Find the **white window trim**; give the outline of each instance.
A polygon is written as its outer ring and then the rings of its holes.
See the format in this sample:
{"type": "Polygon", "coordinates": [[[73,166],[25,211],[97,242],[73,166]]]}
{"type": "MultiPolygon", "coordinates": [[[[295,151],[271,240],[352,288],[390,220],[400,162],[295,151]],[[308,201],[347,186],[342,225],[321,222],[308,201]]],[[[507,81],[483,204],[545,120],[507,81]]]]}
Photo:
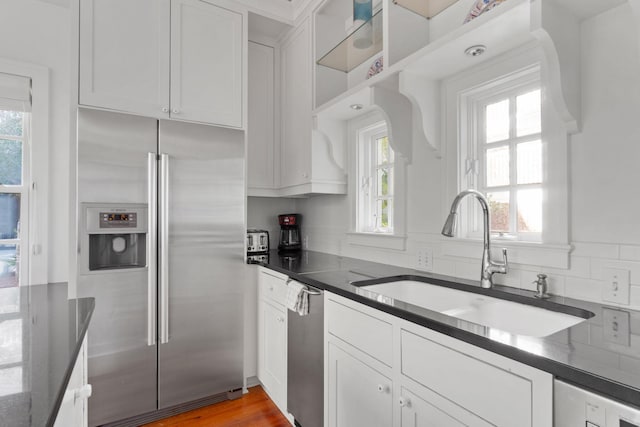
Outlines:
{"type": "MultiPolygon", "coordinates": [[[[441,217],[444,224],[454,197],[467,185],[460,180],[466,166],[459,155],[459,139],[470,131],[471,126],[461,118],[468,116],[460,94],[473,88],[484,87],[490,82],[500,82],[501,78],[518,70],[524,70],[539,66],[542,95],[542,131],[543,149],[546,165],[543,178],[546,186],[544,193],[543,218],[544,227],[541,242],[528,242],[504,240],[494,240],[494,247],[506,247],[509,251],[510,261],[514,263],[567,269],[569,265],[569,255],[571,248],[569,241],[568,172],[568,128],[559,118],[548,92],[548,67],[544,56],[540,47],[533,43],[493,59],[482,65],[443,81],[442,109],[445,113],[443,135],[443,156],[444,160],[442,181],[445,186],[441,199],[442,208],[441,217]]],[[[464,237],[443,238],[443,255],[455,257],[468,257],[464,246],[475,251],[481,241],[464,237]]],[[[463,205],[460,217],[465,217],[467,207],[463,205]]]]}
{"type": "Polygon", "coordinates": [[[28,205],[27,234],[26,239],[28,243],[26,248],[21,248],[21,254],[27,253],[28,275],[22,277],[22,285],[46,284],[48,279],[48,206],[49,156],[49,69],[42,66],[0,58],[0,72],[27,77],[31,79],[32,102],[31,115],[36,120],[31,120],[30,159],[31,182],[23,184],[30,186],[28,205]]]}
{"type": "MultiPolygon", "coordinates": [[[[532,90],[541,87],[540,68],[539,64],[534,65],[502,77],[497,81],[491,82],[486,85],[460,92],[461,121],[466,121],[466,133],[460,135],[459,148],[459,181],[461,185],[460,190],[470,188],[477,189],[485,195],[487,191],[485,177],[481,172],[485,159],[485,151],[479,141],[484,140],[482,112],[487,104],[501,100],[517,91],[523,91],[532,90]]],[[[478,209],[469,207],[471,202],[467,200],[465,212],[460,218],[467,218],[461,222],[459,235],[474,239],[482,238],[481,219],[478,209]],[[469,224],[473,224],[473,230],[469,230],[469,224]]],[[[542,233],[518,233],[501,236],[492,232],[492,239],[503,241],[520,241],[536,243],[541,243],[542,233]]],[[[511,137],[504,142],[493,142],[491,147],[506,146],[512,147],[517,139],[511,137]]],[[[518,138],[522,141],[541,139],[543,134],[539,133],[518,138]]],[[[546,184],[544,179],[541,184],[523,185],[512,183],[504,187],[535,186],[544,188],[546,184]]],[[[510,164],[511,175],[515,170],[515,156],[510,156],[510,164]]],[[[515,204],[511,204],[510,218],[513,222],[515,215],[515,204]]],[[[546,157],[543,166],[546,170],[546,157]]]]}
{"type": "Polygon", "coordinates": [[[15,239],[0,239],[0,245],[15,245],[19,252],[19,270],[18,275],[20,287],[29,283],[30,239],[30,214],[31,178],[32,174],[30,161],[32,149],[31,144],[31,112],[27,112],[23,114],[22,132],[22,136],[0,135],[1,139],[19,141],[22,143],[22,181],[21,185],[0,185],[0,194],[20,194],[20,200],[19,232],[15,239]],[[27,229],[27,234],[22,231],[27,229]]]}
{"type": "MultiPolygon", "coordinates": [[[[357,175],[359,180],[358,193],[357,213],[356,220],[357,220],[356,229],[362,233],[369,233],[389,235],[393,235],[394,223],[394,208],[393,204],[394,194],[393,190],[389,199],[391,199],[391,208],[388,214],[389,222],[391,225],[388,230],[377,229],[369,224],[374,214],[373,210],[377,200],[380,199],[377,195],[377,182],[376,178],[378,169],[382,166],[373,163],[372,161],[375,156],[373,142],[388,136],[388,128],[384,122],[380,122],[363,129],[358,132],[358,154],[357,175]],[[364,174],[369,178],[368,184],[368,194],[363,194],[362,189],[365,184],[362,180],[364,174]]],[[[395,166],[394,161],[383,165],[382,167],[389,167],[395,174],[395,166]]],[[[392,190],[395,184],[391,173],[392,190]]]]}
{"type": "Polygon", "coordinates": [[[394,182],[393,205],[393,233],[358,232],[358,199],[359,195],[358,188],[359,183],[358,168],[358,153],[359,147],[358,138],[361,131],[385,120],[380,112],[374,111],[349,121],[348,126],[348,192],[350,211],[350,226],[347,235],[347,243],[350,245],[370,247],[402,251],[406,250],[406,185],[407,181],[406,174],[406,161],[402,155],[393,145],[393,141],[389,141],[394,150],[394,182]]]}

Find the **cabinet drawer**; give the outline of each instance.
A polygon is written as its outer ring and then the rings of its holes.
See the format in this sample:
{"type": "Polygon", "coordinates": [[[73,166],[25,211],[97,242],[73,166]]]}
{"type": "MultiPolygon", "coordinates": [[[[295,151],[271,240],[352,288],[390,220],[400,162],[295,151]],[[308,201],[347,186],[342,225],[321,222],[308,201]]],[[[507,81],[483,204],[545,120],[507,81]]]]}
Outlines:
{"type": "Polygon", "coordinates": [[[266,300],[282,306],[286,305],[287,289],[287,283],[285,278],[277,277],[261,270],[260,275],[260,297],[266,300]]]}
{"type": "Polygon", "coordinates": [[[533,389],[532,381],[480,360],[402,329],[401,334],[401,370],[403,374],[471,412],[497,426],[531,426],[533,417],[532,399],[533,389]]]}
{"type": "Polygon", "coordinates": [[[383,321],[364,313],[331,300],[329,300],[325,311],[328,321],[328,332],[350,344],[390,367],[392,366],[393,354],[393,328],[391,324],[383,321]]]}

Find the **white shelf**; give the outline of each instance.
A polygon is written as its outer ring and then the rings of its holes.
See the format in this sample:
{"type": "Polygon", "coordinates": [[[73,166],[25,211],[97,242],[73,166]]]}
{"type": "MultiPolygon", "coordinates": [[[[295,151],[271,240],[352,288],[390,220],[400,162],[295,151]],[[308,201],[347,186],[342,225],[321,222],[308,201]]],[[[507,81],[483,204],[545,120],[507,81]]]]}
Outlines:
{"type": "Polygon", "coordinates": [[[455,74],[466,69],[487,61],[497,56],[535,39],[530,30],[530,11],[529,0],[510,0],[493,9],[442,37],[434,41],[418,51],[394,65],[391,69],[404,70],[419,74],[433,80],[438,80],[455,74]],[[464,52],[467,48],[475,45],[483,45],[487,48],[484,54],[476,57],[468,56],[464,52]]]}
{"type": "MultiPolygon", "coordinates": [[[[569,134],[578,131],[580,118],[579,79],[575,78],[579,64],[580,40],[580,18],[576,12],[551,2],[523,0],[510,0],[463,25],[454,26],[461,11],[459,7],[453,7],[438,16],[443,18],[437,31],[439,37],[413,53],[391,65],[385,64],[385,69],[379,74],[368,80],[362,82],[317,107],[313,112],[316,119],[317,130],[328,135],[337,133],[332,131],[325,132],[324,125],[335,128],[335,121],[347,121],[373,110],[381,111],[386,118],[397,122],[389,124],[391,128],[402,129],[407,137],[407,128],[412,129],[414,141],[426,143],[439,157],[440,141],[440,108],[439,85],[442,80],[479,65],[518,48],[528,46],[540,46],[545,56],[546,78],[545,84],[547,92],[563,121],[569,134]],[[487,47],[485,53],[475,57],[464,54],[466,49],[477,44],[487,47]],[[454,29],[444,33],[442,22],[454,29]],[[360,110],[354,110],[350,107],[356,103],[364,107],[360,110]],[[407,102],[411,107],[407,112],[407,102]]],[[[612,7],[620,0],[605,0],[612,7]]],[[[411,158],[410,147],[404,147],[407,151],[407,157],[411,158]]],[[[634,0],[636,6],[640,11],[640,0],[634,0]]]]}

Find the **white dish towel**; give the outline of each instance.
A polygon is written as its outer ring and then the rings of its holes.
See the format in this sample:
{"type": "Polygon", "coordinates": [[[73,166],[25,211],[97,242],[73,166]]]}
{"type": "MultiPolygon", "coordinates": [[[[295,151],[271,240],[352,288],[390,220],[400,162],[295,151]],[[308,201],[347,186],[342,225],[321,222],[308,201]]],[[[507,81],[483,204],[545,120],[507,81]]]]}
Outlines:
{"type": "Polygon", "coordinates": [[[308,315],[309,310],[309,300],[306,286],[298,282],[294,281],[289,281],[287,285],[287,308],[297,313],[302,316],[308,315]]]}

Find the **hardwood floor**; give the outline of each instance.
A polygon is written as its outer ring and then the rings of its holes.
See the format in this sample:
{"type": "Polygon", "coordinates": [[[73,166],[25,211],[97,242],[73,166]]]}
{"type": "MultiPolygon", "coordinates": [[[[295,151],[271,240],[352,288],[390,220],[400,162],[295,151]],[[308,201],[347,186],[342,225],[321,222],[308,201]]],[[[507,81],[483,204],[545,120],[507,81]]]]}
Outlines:
{"type": "Polygon", "coordinates": [[[239,399],[220,403],[185,413],[152,423],[146,425],[143,427],[174,427],[178,426],[201,427],[288,427],[292,426],[269,398],[260,386],[249,388],[249,392],[239,399]]]}

